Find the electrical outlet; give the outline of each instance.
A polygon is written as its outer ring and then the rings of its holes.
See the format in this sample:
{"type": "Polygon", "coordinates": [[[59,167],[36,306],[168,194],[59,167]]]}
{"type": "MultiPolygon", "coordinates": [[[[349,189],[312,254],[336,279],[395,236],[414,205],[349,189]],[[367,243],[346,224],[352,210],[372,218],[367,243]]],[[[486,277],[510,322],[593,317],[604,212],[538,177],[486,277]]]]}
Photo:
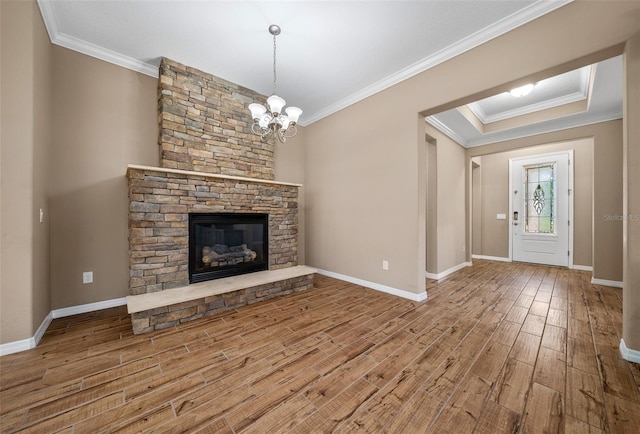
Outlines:
{"type": "Polygon", "coordinates": [[[83,284],[93,283],[93,272],[89,271],[91,272],[83,272],[83,284]]]}
{"type": "Polygon", "coordinates": [[[387,260],[383,260],[382,265],[382,269],[385,270],[389,270],[389,262],[387,260]]]}

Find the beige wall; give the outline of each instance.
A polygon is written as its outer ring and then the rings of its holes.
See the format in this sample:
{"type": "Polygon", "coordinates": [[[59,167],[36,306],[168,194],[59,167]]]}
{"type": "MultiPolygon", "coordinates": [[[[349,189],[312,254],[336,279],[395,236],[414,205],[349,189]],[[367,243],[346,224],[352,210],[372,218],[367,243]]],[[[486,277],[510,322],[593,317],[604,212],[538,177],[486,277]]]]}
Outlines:
{"type": "Polygon", "coordinates": [[[437,141],[434,137],[429,137],[426,144],[427,171],[426,206],[426,271],[431,274],[438,274],[438,197],[437,193],[438,189],[437,141]]]}
{"type": "MultiPolygon", "coordinates": [[[[616,120],[508,141],[467,149],[467,157],[471,158],[480,155],[488,155],[534,147],[530,152],[538,153],[545,148],[539,145],[570,142],[586,138],[593,141],[593,182],[592,191],[593,219],[591,237],[586,236],[589,225],[585,220],[578,221],[578,214],[587,211],[589,189],[582,188],[576,192],[576,217],[574,263],[578,265],[592,265],[594,278],[617,281],[622,281],[622,222],[608,217],[622,214],[622,172],[622,120],[616,120]],[[592,250],[591,261],[585,256],[592,250]],[[588,238],[593,248],[588,247],[588,238]]],[[[497,196],[497,203],[485,202],[482,206],[489,207],[482,221],[488,225],[484,235],[495,230],[497,236],[491,240],[483,238],[483,254],[491,256],[508,256],[508,221],[495,221],[495,214],[499,212],[508,212],[508,205],[504,207],[504,211],[495,211],[500,207],[504,206],[502,196],[497,196]]],[[[496,169],[486,168],[487,156],[483,156],[483,177],[488,178],[483,180],[485,188],[507,188],[508,179],[497,178],[496,169]]],[[[586,167],[584,171],[576,170],[576,188],[588,182],[584,180],[587,172],[586,167]]],[[[579,161],[587,161],[590,157],[585,153],[579,161]]]]}
{"type": "Polygon", "coordinates": [[[424,165],[426,174],[426,158],[421,161],[418,157],[418,140],[424,145],[424,120],[418,120],[417,111],[403,105],[394,92],[384,92],[306,127],[307,152],[306,179],[306,228],[307,264],[329,271],[416,293],[424,292],[424,279],[426,256],[424,237],[420,246],[417,234],[426,229],[426,192],[421,199],[419,192],[418,165],[424,165]],[[393,128],[379,129],[382,124],[389,125],[386,118],[397,108],[400,115],[393,128]],[[389,271],[382,270],[382,260],[389,261],[389,271]],[[395,108],[391,111],[380,106],[381,101],[383,106],[395,108]]]}
{"type": "Polygon", "coordinates": [[[1,157],[1,220],[0,321],[0,344],[32,337],[50,309],[49,282],[49,234],[47,194],[47,186],[49,181],[48,162],[52,131],[50,114],[51,106],[51,49],[38,9],[33,2],[0,2],[1,30],[1,104],[2,108],[1,157]],[[45,212],[44,223],[39,223],[39,211],[41,207],[45,212]]]}
{"type": "Polygon", "coordinates": [[[51,162],[50,202],[51,206],[51,273],[52,309],[67,307],[128,296],[128,208],[127,187],[125,175],[127,164],[158,165],[157,79],[134,72],[54,45],[54,144],[51,162]],[[94,271],[94,283],[82,284],[83,271],[94,271]]]}
{"type": "Polygon", "coordinates": [[[50,168],[51,148],[53,141],[53,119],[51,115],[53,104],[53,82],[52,78],[53,62],[53,54],[46,30],[38,8],[32,7],[34,30],[34,74],[33,78],[34,98],[34,139],[33,174],[32,229],[33,239],[32,270],[33,280],[31,289],[33,296],[32,307],[34,315],[30,323],[35,331],[40,326],[44,317],[48,314],[51,308],[50,283],[50,215],[49,189],[51,172],[50,168]],[[40,223],[39,209],[43,210],[43,222],[40,223]]]}
{"type": "Polygon", "coordinates": [[[624,203],[623,207],[624,225],[624,240],[623,253],[624,257],[623,312],[623,338],[627,347],[640,352],[640,284],[640,133],[640,78],[640,33],[638,33],[626,44],[624,65],[625,73],[624,83],[626,97],[624,103],[624,153],[625,157],[624,174],[624,203]]]}
{"type": "MultiPolygon", "coordinates": [[[[275,177],[277,181],[305,184],[306,139],[304,127],[297,126],[298,132],[296,136],[288,139],[284,144],[276,140],[274,165],[275,177]]],[[[305,187],[299,188],[298,205],[298,222],[299,227],[298,240],[298,265],[306,265],[305,242],[305,187]]]]}
{"type": "Polygon", "coordinates": [[[429,136],[434,138],[437,151],[436,161],[437,181],[436,193],[437,213],[436,226],[437,246],[436,250],[437,260],[436,274],[441,273],[466,262],[465,189],[465,149],[435,128],[426,123],[426,131],[429,136]]]}
{"type": "MultiPolygon", "coordinates": [[[[425,287],[415,270],[424,268],[424,263],[416,252],[426,252],[426,237],[419,236],[426,219],[422,219],[418,181],[427,168],[418,157],[424,140],[417,132],[424,127],[415,121],[415,113],[429,114],[508,89],[511,84],[529,76],[542,77],[576,68],[611,55],[619,54],[619,45],[640,29],[640,2],[573,2],[551,13],[344,109],[307,127],[307,263],[320,268],[412,292],[419,292],[425,287]],[[381,271],[381,259],[390,259],[390,271],[381,271]],[[354,225],[353,220],[361,216],[365,218],[354,225]]],[[[600,278],[616,280],[615,267],[601,266],[609,259],[602,258],[594,263],[595,271],[604,270],[600,278]]],[[[612,225],[603,229],[602,237],[619,234],[612,225]]]]}
{"type": "Polygon", "coordinates": [[[482,188],[483,183],[481,166],[482,168],[482,157],[479,156],[472,159],[471,164],[471,186],[472,192],[471,190],[472,236],[471,249],[473,255],[482,255],[483,250],[482,233],[482,219],[483,209],[482,205],[483,201],[482,188]]]}
{"type": "Polygon", "coordinates": [[[509,239],[510,225],[509,220],[496,220],[496,214],[500,213],[509,214],[509,159],[532,155],[574,150],[574,158],[572,162],[574,170],[574,190],[571,197],[574,202],[574,223],[571,229],[574,235],[573,261],[575,265],[592,266],[592,194],[593,140],[588,138],[581,140],[536,146],[507,152],[484,155],[479,169],[482,173],[482,180],[480,184],[481,193],[480,214],[473,210],[474,216],[480,217],[480,222],[474,222],[474,227],[478,223],[480,227],[480,238],[484,241],[477,253],[474,245],[474,252],[481,255],[508,258],[509,254],[509,239]]]}

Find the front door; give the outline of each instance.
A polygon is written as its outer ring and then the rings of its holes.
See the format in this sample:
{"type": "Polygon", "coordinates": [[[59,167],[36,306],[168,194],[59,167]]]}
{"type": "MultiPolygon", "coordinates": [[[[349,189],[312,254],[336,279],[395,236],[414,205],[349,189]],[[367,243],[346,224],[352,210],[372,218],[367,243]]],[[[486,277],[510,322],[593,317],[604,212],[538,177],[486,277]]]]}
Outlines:
{"type": "Polygon", "coordinates": [[[512,258],[517,261],[562,266],[568,266],[572,261],[569,230],[571,223],[570,195],[572,186],[572,172],[571,167],[572,151],[563,153],[543,155],[510,160],[511,186],[511,226],[512,258]]]}

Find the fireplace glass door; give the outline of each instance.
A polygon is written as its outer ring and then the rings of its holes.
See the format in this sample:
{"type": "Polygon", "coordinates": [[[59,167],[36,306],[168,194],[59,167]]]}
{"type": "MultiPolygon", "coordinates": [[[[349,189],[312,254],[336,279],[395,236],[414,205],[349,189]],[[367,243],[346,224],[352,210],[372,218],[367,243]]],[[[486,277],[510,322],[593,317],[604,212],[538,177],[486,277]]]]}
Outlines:
{"type": "Polygon", "coordinates": [[[189,282],[193,283],[268,269],[268,214],[220,213],[190,213],[189,218],[189,282]]]}

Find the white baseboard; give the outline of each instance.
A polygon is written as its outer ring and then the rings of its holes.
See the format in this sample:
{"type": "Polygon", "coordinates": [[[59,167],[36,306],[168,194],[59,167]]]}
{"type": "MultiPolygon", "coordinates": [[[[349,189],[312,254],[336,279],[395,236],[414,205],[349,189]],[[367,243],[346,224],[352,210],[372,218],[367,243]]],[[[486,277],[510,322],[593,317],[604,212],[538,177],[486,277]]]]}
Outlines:
{"type": "Polygon", "coordinates": [[[352,283],[397,296],[419,302],[427,299],[427,292],[419,293],[413,293],[408,291],[395,288],[384,285],[337,273],[321,269],[317,269],[317,273],[326,276],[334,278],[352,283]]]}
{"type": "Polygon", "coordinates": [[[53,318],[59,318],[104,309],[126,305],[127,303],[127,297],[109,300],[81,305],[58,309],[52,311],[53,318]]]}
{"type": "Polygon", "coordinates": [[[0,356],[2,356],[31,349],[35,347],[35,342],[33,336],[32,338],[11,342],[4,344],[0,344],[0,356]]]}
{"type": "Polygon", "coordinates": [[[10,354],[35,348],[37,346],[53,319],[60,318],[77,314],[90,312],[108,308],[126,305],[126,298],[122,298],[109,300],[64,308],[54,310],[50,311],[36,331],[33,337],[30,338],[4,344],[0,344],[0,356],[10,354]]]}
{"type": "Polygon", "coordinates": [[[435,280],[439,280],[459,270],[469,266],[472,266],[472,262],[464,262],[442,272],[437,274],[426,272],[425,273],[426,278],[435,280]]]}
{"type": "Polygon", "coordinates": [[[36,331],[33,337],[0,345],[0,356],[6,355],[31,349],[37,346],[53,319],[52,312],[49,312],[36,331]]]}
{"type": "MultiPolygon", "coordinates": [[[[479,259],[495,261],[506,262],[512,262],[512,258],[503,257],[499,257],[483,255],[479,255],[473,254],[472,257],[474,259],[479,259]]],[[[583,271],[587,271],[592,272],[593,268],[592,266],[578,265],[573,264],[569,268],[583,271]]]]}
{"type": "Polygon", "coordinates": [[[622,356],[625,360],[636,363],[640,363],[640,351],[636,350],[630,349],[625,345],[624,339],[621,339],[620,345],[619,349],[622,356]]]}
{"type": "Polygon", "coordinates": [[[569,267],[569,268],[582,271],[586,271],[591,272],[593,271],[593,267],[592,266],[578,265],[574,264],[569,267]]]}
{"type": "Polygon", "coordinates": [[[49,312],[41,324],[36,331],[33,338],[33,344],[32,348],[38,345],[38,344],[42,338],[52,321],[54,317],[52,312],[49,312]]]}
{"type": "Polygon", "coordinates": [[[593,277],[592,276],[591,283],[593,284],[605,286],[607,286],[619,288],[623,288],[623,282],[617,281],[607,280],[601,279],[597,279],[593,277]]]}
{"type": "Polygon", "coordinates": [[[504,262],[512,262],[511,258],[503,257],[499,257],[483,255],[475,255],[475,254],[471,256],[474,259],[479,259],[495,261],[504,262]]]}

